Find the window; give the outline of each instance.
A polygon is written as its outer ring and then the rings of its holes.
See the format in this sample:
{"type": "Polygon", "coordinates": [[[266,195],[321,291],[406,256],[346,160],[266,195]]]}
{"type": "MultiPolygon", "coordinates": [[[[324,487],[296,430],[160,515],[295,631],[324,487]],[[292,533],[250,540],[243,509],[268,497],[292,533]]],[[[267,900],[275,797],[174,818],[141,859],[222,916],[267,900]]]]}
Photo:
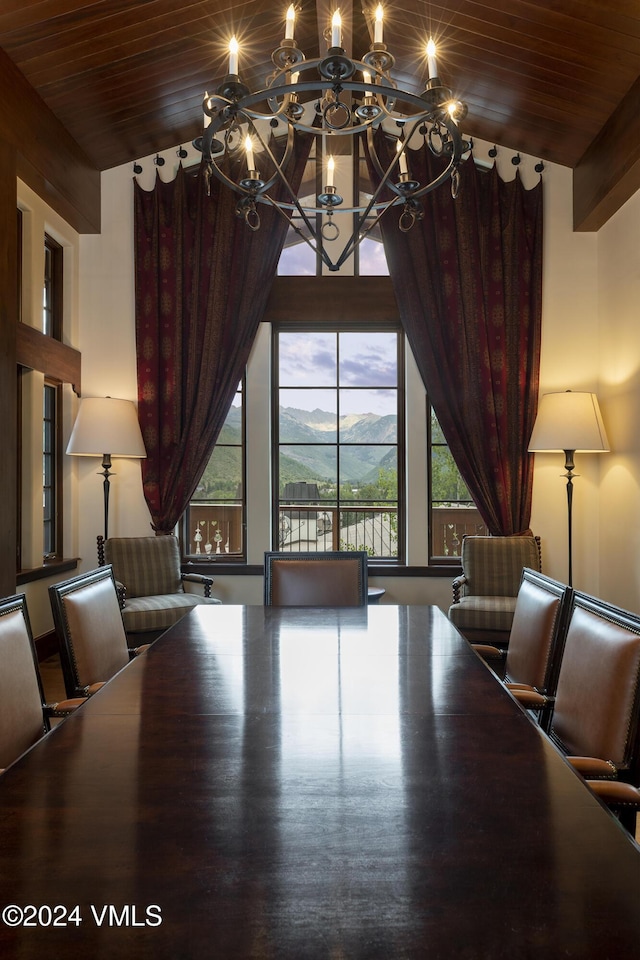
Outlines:
{"type": "Polygon", "coordinates": [[[19,474],[17,511],[18,523],[17,570],[32,570],[53,559],[63,559],[61,424],[62,420],[62,377],[65,371],[59,355],[50,350],[50,340],[62,340],[63,308],[63,246],[43,231],[38,233],[42,247],[42,275],[34,277],[32,290],[29,278],[23,276],[23,262],[34,262],[29,248],[36,233],[32,212],[18,209],[19,274],[21,321],[32,331],[37,330],[39,339],[34,349],[32,339],[19,358],[18,431],[19,443],[18,470],[19,474]]]}
{"type": "Polygon", "coordinates": [[[60,447],[59,410],[61,398],[61,386],[45,382],[43,398],[43,548],[45,561],[61,555],[61,529],[58,492],[60,488],[59,476],[60,456],[60,447]]]}
{"type": "MultiPolygon", "coordinates": [[[[278,274],[282,276],[310,276],[321,275],[323,271],[322,260],[304,239],[309,232],[300,217],[294,218],[294,223],[299,229],[289,228],[278,266],[278,274]]],[[[359,196],[358,204],[365,209],[374,193],[364,157],[358,156],[354,165],[349,154],[342,154],[336,161],[336,175],[342,178],[340,193],[345,195],[344,207],[349,207],[348,196],[359,196]]],[[[347,259],[347,263],[352,262],[353,274],[363,276],[389,276],[379,225],[376,225],[356,249],[354,256],[347,259]]],[[[324,155],[317,139],[312,145],[300,189],[298,194],[304,207],[317,206],[316,196],[326,179],[326,150],[324,155]]],[[[333,227],[338,229],[340,235],[334,240],[324,240],[320,227],[320,215],[317,216],[316,228],[319,232],[318,242],[325,246],[330,257],[336,261],[356,223],[357,215],[339,214],[339,206],[333,217],[333,227]]],[[[359,141],[355,140],[348,145],[358,151],[359,141]]]]}
{"type": "Polygon", "coordinates": [[[59,341],[62,337],[63,247],[48,235],[45,235],[45,254],[43,296],[42,331],[48,336],[59,341]]]}
{"type": "Polygon", "coordinates": [[[403,484],[403,338],[397,329],[318,329],[282,327],[274,329],[273,395],[277,400],[277,412],[274,416],[274,490],[278,492],[274,513],[274,549],[293,551],[365,549],[372,558],[402,560],[404,555],[403,521],[399,491],[403,484]]]}
{"type": "Polygon", "coordinates": [[[440,561],[458,558],[460,554],[462,538],[466,535],[487,535],[488,531],[462,478],[447,444],[433,409],[429,407],[430,421],[430,475],[431,557],[440,561]]]}
{"type": "Polygon", "coordinates": [[[184,517],[183,540],[186,555],[200,559],[225,556],[231,559],[242,559],[246,557],[245,538],[244,408],[243,401],[244,384],[240,384],[238,390],[214,449],[184,517]]]}

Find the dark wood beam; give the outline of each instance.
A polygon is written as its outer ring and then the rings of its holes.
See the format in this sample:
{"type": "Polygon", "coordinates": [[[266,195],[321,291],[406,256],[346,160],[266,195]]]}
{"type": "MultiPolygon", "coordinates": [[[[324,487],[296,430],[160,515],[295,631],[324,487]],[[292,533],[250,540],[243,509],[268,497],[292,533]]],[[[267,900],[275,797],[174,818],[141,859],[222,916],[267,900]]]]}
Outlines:
{"type": "Polygon", "coordinates": [[[24,323],[19,323],[17,329],[16,355],[18,364],[43,373],[48,377],[61,383],[70,383],[78,397],[81,393],[81,355],[79,351],[46,335],[24,323]]]}
{"type": "Polygon", "coordinates": [[[320,322],[342,322],[398,321],[398,309],[390,278],[386,277],[277,277],[274,282],[265,313],[264,321],[275,322],[297,321],[303,309],[305,319],[320,322]]]}
{"type": "Polygon", "coordinates": [[[2,103],[0,114],[0,139],[16,150],[16,174],[79,233],[98,233],[100,229],[100,173],[90,162],[62,124],[56,118],[6,54],[0,49],[0,96],[2,103]]]}
{"type": "Polygon", "coordinates": [[[16,151],[0,139],[0,411],[2,418],[2,454],[0,464],[0,597],[15,593],[16,582],[17,519],[16,515],[17,493],[17,377],[16,356],[16,332],[18,308],[18,245],[16,167],[16,151]]]}
{"type": "Polygon", "coordinates": [[[574,231],[597,231],[640,187],[640,78],[638,78],[606,125],[602,129],[574,170],[573,183],[574,231]]]}

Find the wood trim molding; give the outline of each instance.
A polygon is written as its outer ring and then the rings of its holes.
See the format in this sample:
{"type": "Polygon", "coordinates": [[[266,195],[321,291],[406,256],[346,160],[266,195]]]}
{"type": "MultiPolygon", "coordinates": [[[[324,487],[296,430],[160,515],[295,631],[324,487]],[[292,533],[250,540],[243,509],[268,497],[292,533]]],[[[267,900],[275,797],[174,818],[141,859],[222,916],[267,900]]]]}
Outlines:
{"type": "Polygon", "coordinates": [[[75,393],[81,396],[81,355],[79,351],[46,335],[21,321],[17,326],[16,356],[18,364],[30,369],[34,369],[59,382],[71,384],[75,393]]]}
{"type": "Polygon", "coordinates": [[[600,132],[574,170],[573,179],[574,231],[596,231],[607,222],[640,187],[640,78],[638,78],[607,123],[600,132]]]}
{"type": "Polygon", "coordinates": [[[10,596],[15,590],[15,580],[17,533],[16,501],[17,497],[17,369],[15,360],[18,302],[18,282],[16,195],[16,160],[14,148],[0,140],[0,414],[3,423],[2,454],[0,460],[0,596],[10,596]]]}
{"type": "Polygon", "coordinates": [[[100,233],[101,220],[100,173],[92,164],[66,129],[48,108],[8,56],[0,48],[0,94],[2,98],[2,109],[0,113],[0,139],[16,149],[17,175],[79,233],[100,233]]]}
{"type": "Polygon", "coordinates": [[[390,277],[308,277],[277,277],[274,281],[263,319],[268,322],[282,322],[300,320],[300,311],[304,309],[304,319],[313,321],[368,323],[372,321],[393,321],[398,319],[398,308],[390,277]]]}

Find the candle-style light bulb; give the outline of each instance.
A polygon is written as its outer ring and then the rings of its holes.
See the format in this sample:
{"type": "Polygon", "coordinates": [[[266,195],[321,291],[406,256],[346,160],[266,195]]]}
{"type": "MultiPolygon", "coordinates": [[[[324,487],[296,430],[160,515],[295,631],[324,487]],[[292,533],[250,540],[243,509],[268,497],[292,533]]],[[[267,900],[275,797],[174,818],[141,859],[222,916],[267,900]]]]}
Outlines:
{"type": "Polygon", "coordinates": [[[332,16],[331,35],[331,41],[332,47],[341,47],[341,15],[338,7],[332,16]]]}
{"type": "Polygon", "coordinates": [[[438,78],[438,71],[436,59],[436,46],[432,38],[430,38],[426,47],[428,71],[428,79],[438,78]]]}
{"type": "MultiPolygon", "coordinates": [[[[204,128],[206,129],[209,125],[211,122],[211,118],[208,114],[204,113],[204,128]]],[[[208,101],[208,93],[209,92],[205,91],[204,98],[205,102],[208,101]]]]}
{"type": "Polygon", "coordinates": [[[408,166],[406,154],[402,149],[402,141],[398,138],[396,145],[396,151],[399,156],[399,170],[401,175],[408,174],[408,166]]]}
{"type": "Polygon", "coordinates": [[[290,40],[294,38],[295,9],[292,3],[288,9],[286,15],[285,35],[285,39],[290,40]]]}
{"type": "Polygon", "coordinates": [[[228,50],[229,52],[229,66],[228,71],[230,75],[238,75],[238,60],[239,46],[236,38],[234,35],[229,42],[228,50]]]}
{"type": "Polygon", "coordinates": [[[376,9],[374,28],[374,43],[383,43],[383,9],[381,4],[379,4],[376,9]]]}
{"type": "Polygon", "coordinates": [[[333,156],[329,156],[327,164],[327,180],[326,187],[334,187],[334,182],[335,162],[333,156]]]}
{"type": "Polygon", "coordinates": [[[248,171],[254,171],[255,167],[253,150],[253,146],[251,137],[248,134],[245,139],[245,146],[247,167],[248,171]]]}

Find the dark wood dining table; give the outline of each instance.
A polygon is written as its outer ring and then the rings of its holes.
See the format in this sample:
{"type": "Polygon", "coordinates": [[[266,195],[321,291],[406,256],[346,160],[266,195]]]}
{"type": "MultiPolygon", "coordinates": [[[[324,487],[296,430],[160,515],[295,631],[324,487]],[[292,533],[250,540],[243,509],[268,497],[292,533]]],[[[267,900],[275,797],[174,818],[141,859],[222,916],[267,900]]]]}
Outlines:
{"type": "Polygon", "coordinates": [[[640,850],[436,607],[386,605],[349,609],[219,606],[197,607],[0,777],[0,954],[2,958],[201,960],[414,960],[514,960],[543,957],[625,960],[640,955],[640,850]]]}

